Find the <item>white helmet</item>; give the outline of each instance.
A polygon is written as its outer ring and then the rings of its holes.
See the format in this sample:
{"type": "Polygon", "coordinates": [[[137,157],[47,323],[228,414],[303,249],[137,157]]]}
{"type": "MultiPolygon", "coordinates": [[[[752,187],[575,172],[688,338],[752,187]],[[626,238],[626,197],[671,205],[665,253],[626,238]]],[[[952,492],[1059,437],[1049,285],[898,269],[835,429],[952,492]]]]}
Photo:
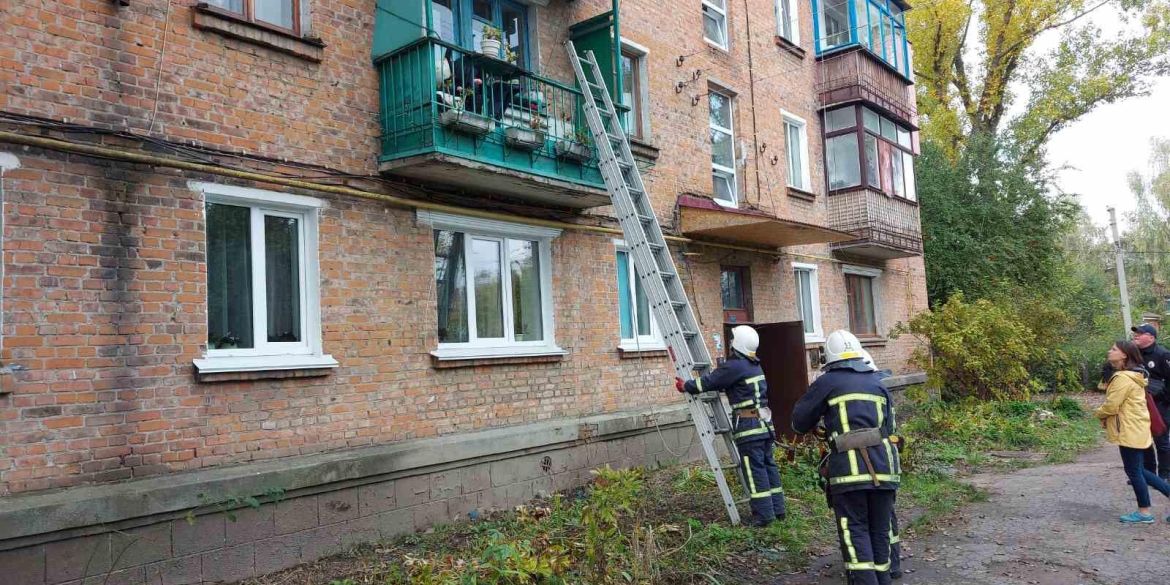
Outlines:
{"type": "Polygon", "coordinates": [[[741,325],[732,329],[732,335],[731,348],[743,356],[754,359],[759,345],[759,338],[758,334],[751,326],[741,325]]]}
{"type": "Polygon", "coordinates": [[[859,341],[853,334],[846,330],[838,330],[831,333],[824,345],[825,361],[825,366],[841,361],[850,359],[863,357],[863,350],[859,341]]]}
{"type": "Polygon", "coordinates": [[[877,371],[877,368],[871,354],[865,349],[861,349],[859,352],[861,356],[863,363],[868,366],[875,371],[877,371]]]}

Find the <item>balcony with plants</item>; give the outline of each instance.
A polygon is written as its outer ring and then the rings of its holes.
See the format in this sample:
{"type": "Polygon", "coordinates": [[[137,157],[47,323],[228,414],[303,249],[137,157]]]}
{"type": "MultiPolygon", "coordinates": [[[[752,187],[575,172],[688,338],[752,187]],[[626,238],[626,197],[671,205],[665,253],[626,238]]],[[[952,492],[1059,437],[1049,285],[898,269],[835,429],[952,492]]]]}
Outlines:
{"type": "MultiPolygon", "coordinates": [[[[375,63],[381,84],[381,172],[473,192],[486,192],[532,203],[582,209],[610,204],[597,164],[597,153],[584,117],[584,96],[574,81],[557,81],[530,71],[537,58],[530,53],[526,6],[503,0],[381,0],[375,43],[375,63]]],[[[588,27],[576,27],[571,33],[579,46],[600,52],[599,62],[613,63],[606,53],[613,50],[609,12],[588,27]]]]}

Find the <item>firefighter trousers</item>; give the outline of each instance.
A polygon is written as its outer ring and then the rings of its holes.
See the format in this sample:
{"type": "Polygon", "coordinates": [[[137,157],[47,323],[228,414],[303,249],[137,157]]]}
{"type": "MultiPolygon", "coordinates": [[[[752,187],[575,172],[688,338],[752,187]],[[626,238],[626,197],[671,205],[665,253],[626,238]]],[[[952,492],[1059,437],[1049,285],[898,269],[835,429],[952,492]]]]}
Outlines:
{"type": "Polygon", "coordinates": [[[891,506],[890,513],[890,572],[893,577],[900,577],[902,572],[901,565],[901,548],[900,532],[896,512],[896,502],[891,506]]]}
{"type": "Polygon", "coordinates": [[[757,440],[736,445],[741,459],[740,464],[743,468],[748,482],[751,509],[754,517],[757,521],[767,522],[784,517],[786,509],[784,493],[781,486],[779,470],[775,462],[772,447],[773,441],[769,437],[763,440],[757,440]]]}
{"type": "Polygon", "coordinates": [[[866,489],[832,495],[843,558],[851,585],[887,585],[891,584],[890,565],[890,553],[891,514],[895,498],[895,490],[866,489]]]}

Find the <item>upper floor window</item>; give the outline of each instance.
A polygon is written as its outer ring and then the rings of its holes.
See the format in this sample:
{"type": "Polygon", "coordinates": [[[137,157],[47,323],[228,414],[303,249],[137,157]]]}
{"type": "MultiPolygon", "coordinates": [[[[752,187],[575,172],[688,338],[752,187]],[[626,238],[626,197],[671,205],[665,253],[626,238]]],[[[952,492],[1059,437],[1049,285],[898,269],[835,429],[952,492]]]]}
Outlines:
{"type": "Polygon", "coordinates": [[[630,109],[625,115],[625,127],[629,137],[640,140],[647,140],[649,136],[649,116],[647,82],[647,50],[623,39],[621,53],[622,95],[620,103],[630,109]]]}
{"type": "Polygon", "coordinates": [[[785,142],[788,164],[788,186],[805,191],[811,191],[811,181],[807,142],[807,125],[804,119],[782,110],[782,115],[785,134],[785,142]]]}
{"type": "Polygon", "coordinates": [[[728,49],[728,28],[726,6],[726,0],[702,0],[702,9],[704,25],[704,39],[722,49],[728,49]]]}
{"type": "Polygon", "coordinates": [[[776,0],[777,35],[794,44],[799,45],[800,41],[799,36],[798,3],[796,0],[776,0]]]}
{"type": "Polygon", "coordinates": [[[889,194],[916,202],[916,185],[914,173],[914,157],[912,135],[910,130],[866,107],[850,106],[829,111],[825,113],[826,153],[830,189],[840,189],[865,185],[889,194]]]}
{"type": "Polygon", "coordinates": [[[500,31],[501,49],[497,57],[527,68],[529,59],[527,8],[522,4],[508,0],[431,0],[432,17],[436,34],[446,42],[481,51],[484,31],[490,28],[500,31]]]}
{"type": "Polygon", "coordinates": [[[709,92],[709,128],[712,158],[714,200],[719,203],[730,206],[737,206],[737,182],[735,164],[735,152],[733,118],[733,97],[712,88],[709,92]]]}
{"type": "Polygon", "coordinates": [[[300,16],[300,4],[306,0],[204,0],[208,5],[232,12],[249,21],[272,26],[282,29],[297,35],[301,35],[300,16]]]}
{"type": "Polygon", "coordinates": [[[862,45],[905,77],[912,78],[913,74],[909,44],[906,35],[903,7],[898,0],[813,0],[816,37],[816,47],[818,54],[837,48],[852,45],[862,45]],[[856,24],[851,24],[851,15],[856,24]]]}

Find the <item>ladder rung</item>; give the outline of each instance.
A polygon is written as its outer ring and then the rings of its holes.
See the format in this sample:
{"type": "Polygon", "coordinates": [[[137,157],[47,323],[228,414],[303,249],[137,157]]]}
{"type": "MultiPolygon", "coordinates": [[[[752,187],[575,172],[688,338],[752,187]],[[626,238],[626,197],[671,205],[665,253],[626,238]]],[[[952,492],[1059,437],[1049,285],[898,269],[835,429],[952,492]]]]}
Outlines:
{"type": "Polygon", "coordinates": [[[674,309],[678,310],[679,309],[686,308],[688,305],[688,303],[684,301],[670,301],[670,303],[674,309]]]}
{"type": "Polygon", "coordinates": [[[694,360],[693,365],[695,369],[699,369],[706,368],[710,366],[710,362],[702,361],[695,361],[694,360]]]}
{"type": "Polygon", "coordinates": [[[639,214],[637,216],[640,221],[644,223],[649,223],[653,221],[655,217],[639,214]]]}
{"type": "Polygon", "coordinates": [[[653,242],[647,242],[647,245],[652,249],[658,251],[656,250],[661,250],[666,248],[665,244],[661,244],[653,242]]]}
{"type": "Polygon", "coordinates": [[[661,277],[665,280],[673,279],[677,276],[675,273],[671,272],[660,271],[660,273],[661,277]]]}
{"type": "Polygon", "coordinates": [[[694,338],[698,336],[698,333],[694,331],[686,330],[682,330],[681,332],[684,336],[684,337],[689,339],[694,338]]]}

